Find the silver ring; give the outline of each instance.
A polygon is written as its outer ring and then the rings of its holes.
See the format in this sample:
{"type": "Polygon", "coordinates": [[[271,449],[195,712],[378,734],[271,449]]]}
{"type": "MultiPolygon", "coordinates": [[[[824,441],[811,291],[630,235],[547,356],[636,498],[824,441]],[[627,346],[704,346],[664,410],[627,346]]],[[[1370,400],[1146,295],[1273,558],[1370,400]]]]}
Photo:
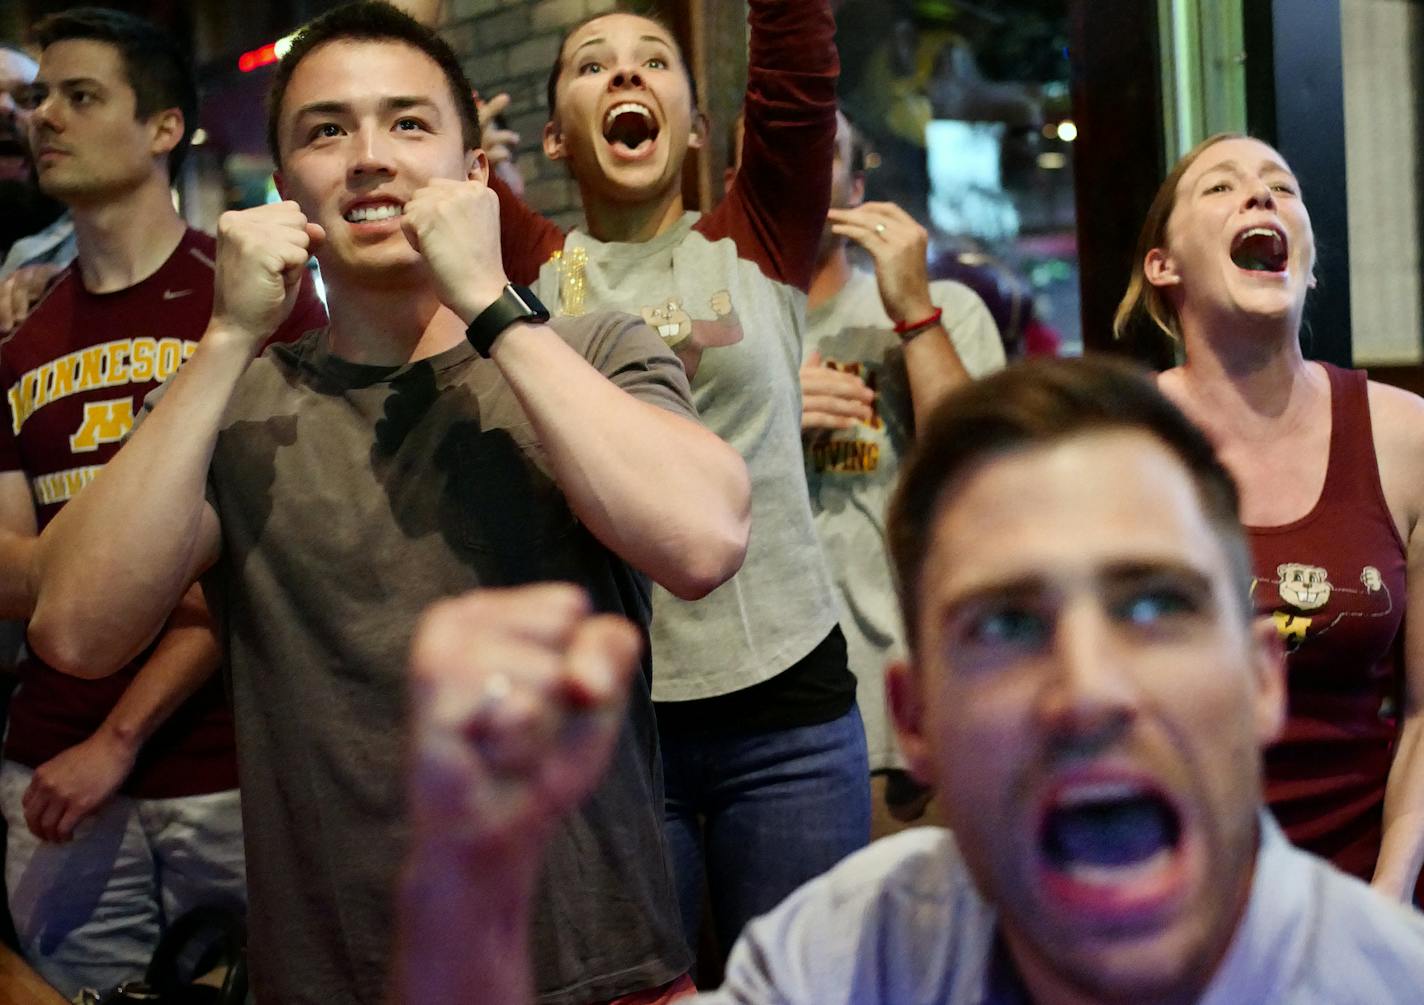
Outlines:
{"type": "Polygon", "coordinates": [[[876,234],[883,237],[886,231],[886,225],[882,222],[875,224],[874,229],[876,234]]]}
{"type": "Polygon", "coordinates": [[[480,713],[488,712],[505,701],[513,691],[512,684],[507,674],[499,673],[489,677],[481,687],[476,707],[480,713]]]}

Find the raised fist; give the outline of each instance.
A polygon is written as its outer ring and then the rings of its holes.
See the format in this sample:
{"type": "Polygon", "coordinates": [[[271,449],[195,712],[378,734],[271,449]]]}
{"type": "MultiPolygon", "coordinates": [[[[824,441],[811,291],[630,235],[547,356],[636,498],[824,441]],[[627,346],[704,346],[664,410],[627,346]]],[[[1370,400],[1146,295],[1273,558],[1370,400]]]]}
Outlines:
{"type": "Polygon", "coordinates": [[[403,209],[402,226],[410,243],[422,256],[431,270],[443,303],[468,323],[499,297],[507,283],[500,251],[498,198],[482,180],[435,179],[414,193],[403,209]]]}
{"type": "Polygon", "coordinates": [[[411,656],[413,733],[411,796],[417,843],[465,854],[538,857],[542,838],[596,786],[620,732],[627,686],[638,668],[643,637],[628,620],[590,613],[586,594],[571,585],[546,584],[503,590],[481,590],[435,605],[426,613],[414,637],[411,656]]]}
{"type": "Polygon", "coordinates": [[[309,256],[325,237],[321,227],[308,221],[295,202],[289,201],[225,213],[219,218],[213,318],[215,324],[252,342],[253,352],[283,323],[293,308],[309,256]]]}

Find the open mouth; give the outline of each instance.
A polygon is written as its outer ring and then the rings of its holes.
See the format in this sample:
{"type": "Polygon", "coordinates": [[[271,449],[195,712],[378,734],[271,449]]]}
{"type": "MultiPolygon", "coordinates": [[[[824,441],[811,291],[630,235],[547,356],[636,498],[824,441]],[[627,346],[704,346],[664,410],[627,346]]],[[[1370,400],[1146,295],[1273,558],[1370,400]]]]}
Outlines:
{"type": "Polygon", "coordinates": [[[611,107],[605,115],[603,133],[605,139],[612,147],[621,147],[628,153],[638,153],[647,145],[656,141],[659,131],[657,123],[650,111],[642,105],[634,102],[624,102],[611,107]]]}
{"type": "Polygon", "coordinates": [[[1189,873],[1182,815],[1171,799],[1150,784],[1131,779],[1089,780],[1060,787],[1054,794],[1041,817],[1039,843],[1042,889],[1050,901],[1084,919],[1093,918],[1113,926],[1139,922],[1151,923],[1184,894],[1189,873]]]}
{"type": "Polygon", "coordinates": [[[1237,235],[1232,243],[1230,257],[1234,264],[1246,271],[1276,273],[1285,271],[1288,261],[1288,249],[1285,235],[1277,228],[1260,226],[1248,228],[1237,235]]]}
{"type": "Polygon", "coordinates": [[[342,216],[347,222],[354,223],[376,222],[398,217],[403,214],[403,206],[395,203],[378,203],[360,205],[347,210],[342,216]]]}

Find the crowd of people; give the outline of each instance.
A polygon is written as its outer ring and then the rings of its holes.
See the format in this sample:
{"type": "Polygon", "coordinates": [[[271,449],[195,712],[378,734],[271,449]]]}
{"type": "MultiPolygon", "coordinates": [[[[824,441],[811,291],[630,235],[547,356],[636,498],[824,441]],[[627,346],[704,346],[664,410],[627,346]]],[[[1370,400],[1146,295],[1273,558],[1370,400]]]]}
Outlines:
{"type": "Polygon", "coordinates": [[[1157,325],[1181,343],[1183,364],[1155,377],[1105,359],[1007,364],[995,317],[967,285],[930,279],[928,234],[902,206],[867,199],[864,143],[839,109],[830,0],[749,0],[748,84],[724,200],[705,213],[683,204],[683,166],[711,130],[675,34],[656,17],[602,12],[568,30],[549,75],[543,152],[569,169],[584,221],[566,233],[525,204],[486,105],[435,28],[439,3],[351,2],[303,26],[274,72],[266,129],[280,202],[223,214],[214,237],[186,225],[169,192],[197,124],[194,76],[179,45],[141,17],[95,7],[59,12],[34,25],[30,49],[0,48],[0,192],[13,207],[0,288],[0,617],[23,627],[0,767],[7,900],[20,954],[65,999],[140,979],[166,929],[199,905],[244,918],[257,1001],[652,1005],[687,998],[724,1003],[1411,1002],[1424,986],[1424,921],[1411,906],[1424,848],[1424,629],[1408,632],[1424,496],[1424,401],[1302,356],[1298,334],[1315,263],[1314,234],[1294,176],[1276,150],[1244,135],[1210,137],[1173,168],[1148,212],[1117,326],[1157,325]],[[915,827],[870,843],[877,806],[915,827]]]}

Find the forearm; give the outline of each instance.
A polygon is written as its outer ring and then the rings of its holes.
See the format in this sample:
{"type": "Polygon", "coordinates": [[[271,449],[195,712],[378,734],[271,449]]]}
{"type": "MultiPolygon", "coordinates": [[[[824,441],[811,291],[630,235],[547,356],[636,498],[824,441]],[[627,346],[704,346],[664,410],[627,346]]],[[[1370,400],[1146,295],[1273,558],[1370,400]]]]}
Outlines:
{"type": "Polygon", "coordinates": [[[33,614],[34,606],[35,578],[33,564],[37,540],[35,536],[0,529],[0,620],[14,619],[25,620],[33,614]]]}
{"type": "Polygon", "coordinates": [[[150,639],[203,566],[210,562],[213,544],[202,531],[207,473],[225,407],[250,359],[251,345],[210,327],[192,358],[180,369],[158,405],[91,485],[64,507],[41,536],[36,559],[38,594],[28,636],[40,656],[63,671],[85,676],[102,676],[131,659],[150,639]]]}
{"type": "Polygon", "coordinates": [[[944,325],[936,324],[912,339],[903,347],[916,429],[920,430],[937,405],[953,390],[969,382],[971,378],[944,325]]]}
{"type": "Polygon", "coordinates": [[[493,355],[526,410],[548,455],[555,477],[579,519],[609,548],[679,597],[695,600],[721,584],[739,568],[745,550],[749,521],[750,489],[744,462],[733,449],[697,422],[636,399],[610,382],[547,326],[524,326],[506,333],[495,344],[493,355]]]}
{"type": "Polygon", "coordinates": [[[220,664],[220,653],[200,587],[194,584],[175,610],[154,650],[99,729],[137,751],[179,707],[213,676],[220,664]]]}
{"type": "Polygon", "coordinates": [[[1387,781],[1383,821],[1383,835],[1380,853],[1373,879],[1374,886],[1394,898],[1409,902],[1424,856],[1424,715],[1414,713],[1405,720],[1387,781]]]}
{"type": "Polygon", "coordinates": [[[436,850],[418,840],[405,868],[399,898],[394,1001],[402,1005],[479,1000],[511,1005],[529,1005],[534,999],[529,942],[529,923],[536,868],[525,866],[503,867],[487,861],[472,865],[450,851],[436,850]]]}

